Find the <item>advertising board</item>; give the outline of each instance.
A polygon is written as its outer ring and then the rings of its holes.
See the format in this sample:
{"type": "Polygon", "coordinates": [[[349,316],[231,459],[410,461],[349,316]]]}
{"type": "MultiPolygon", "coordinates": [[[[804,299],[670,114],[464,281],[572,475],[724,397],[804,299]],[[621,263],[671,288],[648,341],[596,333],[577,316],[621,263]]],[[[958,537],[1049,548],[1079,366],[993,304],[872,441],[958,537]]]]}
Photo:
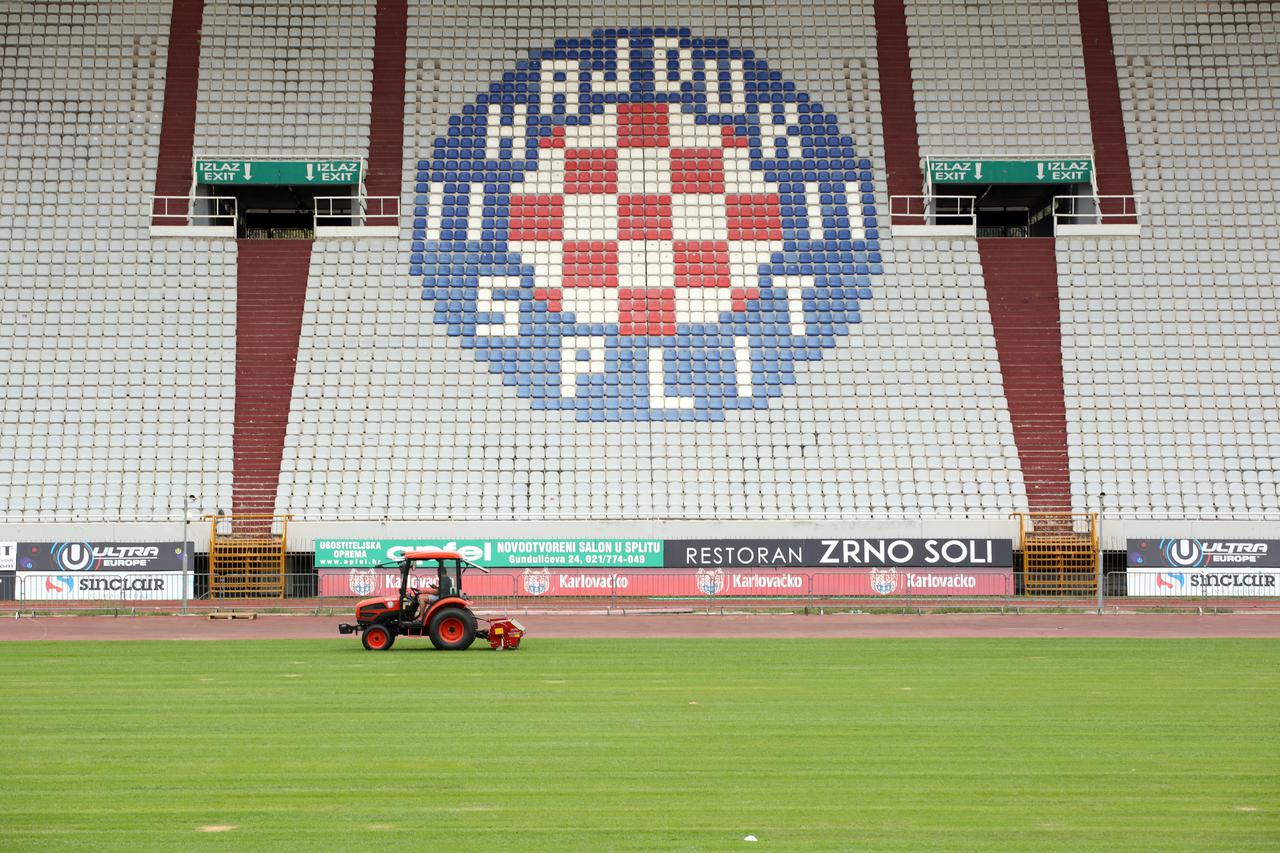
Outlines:
{"type": "Polygon", "coordinates": [[[1243,568],[1247,569],[1280,568],[1280,540],[1244,539],[1147,538],[1127,540],[1128,567],[1139,569],[1243,568]]]}
{"type": "Polygon", "coordinates": [[[831,538],[819,539],[702,540],[666,540],[664,551],[665,568],[962,568],[987,569],[1012,567],[1012,539],[945,539],[831,538]]]}
{"type": "Polygon", "coordinates": [[[432,541],[425,539],[322,539],[314,541],[316,569],[341,568],[368,568],[400,559],[409,551],[418,550],[456,551],[466,559],[481,566],[495,568],[513,568],[531,566],[581,567],[658,567],[662,565],[663,549],[661,540],[639,539],[485,539],[432,541]]]}
{"type": "Polygon", "coordinates": [[[1280,540],[1255,539],[1149,538],[1127,540],[1128,568],[1127,589],[1129,596],[1184,597],[1263,597],[1280,595],[1280,540]]]}
{"type": "Polygon", "coordinates": [[[192,575],[177,572],[101,572],[69,572],[57,574],[46,572],[21,572],[16,575],[16,600],[119,601],[174,601],[192,596],[192,575]]]}
{"type": "Polygon", "coordinates": [[[169,542],[108,542],[85,540],[71,540],[54,542],[17,542],[16,557],[16,569],[19,573],[30,572],[43,572],[57,575],[87,572],[148,572],[152,573],[181,572],[185,569],[184,560],[186,550],[194,548],[193,543],[169,542]]]}
{"type": "MultiPolygon", "coordinates": [[[[538,567],[520,571],[496,570],[489,574],[468,573],[462,587],[471,597],[641,597],[671,599],[714,596],[739,596],[793,598],[815,596],[838,597],[919,596],[1006,596],[1013,592],[1012,572],[1007,569],[976,570],[952,569],[902,570],[891,568],[869,570],[800,572],[783,570],[710,568],[661,571],[587,571],[538,567]]],[[[390,596],[398,592],[399,572],[384,570],[327,570],[319,570],[319,592],[326,597],[390,596]]],[[[423,588],[431,575],[410,575],[409,586],[423,588]]]]}

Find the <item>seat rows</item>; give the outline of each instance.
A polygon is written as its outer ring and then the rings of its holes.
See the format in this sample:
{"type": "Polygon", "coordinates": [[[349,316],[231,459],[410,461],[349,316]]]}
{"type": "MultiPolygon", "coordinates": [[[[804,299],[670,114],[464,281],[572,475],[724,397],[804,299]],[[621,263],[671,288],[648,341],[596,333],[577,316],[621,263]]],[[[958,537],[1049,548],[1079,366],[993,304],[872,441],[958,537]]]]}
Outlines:
{"type": "Polygon", "coordinates": [[[1135,187],[1152,212],[1142,237],[1123,241],[1059,240],[1059,270],[1063,288],[1063,348],[1075,498],[1130,516],[1238,517],[1276,514],[1280,507],[1280,444],[1274,426],[1279,420],[1280,348],[1273,321],[1280,303],[1275,248],[1280,231],[1275,206],[1265,202],[1280,188],[1280,171],[1274,156],[1280,70],[1275,61],[1276,20],[1260,5],[1132,3],[1112,5],[1111,21],[1135,187]]]}
{"type": "Polygon", "coordinates": [[[6,154],[0,161],[0,376],[0,502],[4,519],[20,521],[181,518],[185,496],[195,494],[206,507],[230,506],[235,354],[235,250],[231,241],[151,241],[147,235],[147,200],[155,172],[162,111],[170,3],[156,1],[79,5],[71,14],[14,3],[0,9],[0,135],[6,154]]]}
{"type": "Polygon", "coordinates": [[[1092,148],[1079,23],[1074,0],[1004,0],[975,7],[943,0],[906,0],[905,7],[913,78],[919,143],[922,156],[1008,156],[1088,154],[1092,148]]]}
{"type": "Polygon", "coordinates": [[[298,4],[261,0],[253,3],[211,0],[205,4],[201,46],[201,62],[195,138],[195,152],[283,157],[322,154],[366,154],[368,146],[375,2],[371,0],[327,0],[298,4]]]}
{"type": "MultiPolygon", "coordinates": [[[[419,179],[419,160],[470,146],[448,124],[532,50],[597,29],[670,19],[755,52],[829,114],[868,168],[867,207],[887,211],[872,3],[795,0],[748,8],[724,2],[503,4],[435,1],[410,4],[403,199],[414,202],[399,241],[316,243],[276,506],[301,518],[409,517],[506,519],[992,517],[1026,507],[1026,489],[1008,412],[976,247],[971,240],[927,241],[881,234],[876,260],[854,233],[870,224],[808,215],[833,199],[778,189],[776,201],[742,188],[737,209],[774,206],[753,229],[795,240],[830,228],[871,281],[837,294],[781,284],[764,304],[777,340],[837,299],[856,300],[861,323],[829,334],[818,358],[790,363],[768,353],[739,370],[733,356],[671,359],[673,394],[689,375],[722,374],[709,396],[739,400],[745,387],[767,389],[767,407],[723,410],[723,418],[620,423],[620,399],[652,379],[633,372],[586,415],[535,406],[534,378],[562,369],[518,347],[490,346],[486,361],[461,343],[463,329],[509,323],[501,286],[482,312],[464,286],[441,295],[458,333],[422,297],[428,247],[413,231],[451,206],[452,229],[496,244],[513,210],[419,179]]],[[[0,500],[7,520],[178,518],[189,494],[205,509],[230,507],[235,434],[236,252],[232,240],[149,240],[145,207],[157,160],[170,4],[159,1],[100,4],[75,12],[0,8],[0,235],[0,500]]],[[[1275,22],[1260,5],[1113,3],[1117,64],[1135,184],[1147,207],[1141,239],[1059,239],[1064,373],[1073,504],[1122,514],[1219,517],[1280,511],[1275,344],[1277,210],[1275,22]]],[[[246,154],[363,153],[367,150],[375,2],[208,2],[203,30],[196,150],[246,154]]],[[[906,2],[922,152],[1068,153],[1092,147],[1075,2],[985,4],[980,15],[942,0],[906,2]]],[[[627,174],[595,162],[580,171],[581,216],[533,199],[529,243],[555,227],[645,235],[708,228],[742,237],[742,217],[701,198],[735,186],[701,154],[698,168],[656,175],[652,158],[637,157],[640,196],[659,178],[672,184],[639,203],[611,185],[627,174]]],[[[682,276],[715,276],[720,248],[685,250],[682,276]]],[[[258,462],[267,433],[246,418],[238,443],[244,462],[258,462]]],[[[716,302],[702,292],[681,309],[715,316],[716,302]]],[[[823,260],[797,260],[795,276],[830,274],[823,260]]],[[[548,332],[549,296],[526,313],[548,332]]],[[[551,264],[555,252],[531,245],[528,265],[551,264]]],[[[819,169],[827,154],[800,152],[801,169],[819,169]]],[[[588,260],[583,276],[608,276],[607,263],[588,260]]],[[[728,275],[751,274],[755,264],[730,259],[728,275]]],[[[708,331],[676,323],[686,343],[708,331]]]]}

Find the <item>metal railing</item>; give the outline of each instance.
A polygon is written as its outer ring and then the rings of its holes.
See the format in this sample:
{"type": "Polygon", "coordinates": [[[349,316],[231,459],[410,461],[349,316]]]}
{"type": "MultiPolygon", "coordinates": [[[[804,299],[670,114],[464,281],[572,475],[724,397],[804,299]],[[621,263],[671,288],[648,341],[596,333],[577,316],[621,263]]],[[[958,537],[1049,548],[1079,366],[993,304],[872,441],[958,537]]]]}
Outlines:
{"type": "Polygon", "coordinates": [[[956,195],[895,195],[890,197],[890,216],[892,224],[927,225],[976,226],[976,196],[956,195]]]}
{"type": "MultiPolygon", "coordinates": [[[[758,569],[593,571],[559,568],[533,568],[521,570],[493,570],[489,575],[467,574],[465,593],[479,613],[668,612],[716,613],[742,611],[901,613],[982,611],[1004,613],[1052,610],[1087,612],[1148,611],[1191,611],[1195,612],[1280,610],[1280,590],[1274,585],[1277,573],[1241,570],[1230,573],[1230,588],[1197,585],[1196,575],[1175,570],[1113,572],[1106,575],[1101,595],[1071,591],[1050,595],[1026,591],[1022,573],[1010,570],[920,569],[802,570],[758,569]]],[[[128,615],[146,613],[301,613],[347,617],[359,599],[397,594],[400,577],[395,569],[372,568],[283,574],[281,596],[217,596],[206,573],[126,571],[18,572],[0,605],[0,613],[128,615]]],[[[425,589],[427,577],[412,577],[409,585],[425,589]]]]}
{"type": "Polygon", "coordinates": [[[340,229],[395,229],[398,233],[400,213],[400,198],[396,196],[316,196],[313,222],[317,235],[322,235],[327,230],[340,229]]]}
{"type": "Polygon", "coordinates": [[[1055,196],[1053,202],[1055,231],[1061,226],[1088,225],[1137,224],[1141,216],[1141,197],[1134,195],[1090,195],[1076,196],[1055,196]]]}
{"type": "Polygon", "coordinates": [[[226,229],[234,233],[238,216],[237,199],[233,196],[154,195],[150,197],[150,224],[153,230],[157,228],[211,228],[226,229]],[[199,209],[207,205],[207,210],[199,209]]]}

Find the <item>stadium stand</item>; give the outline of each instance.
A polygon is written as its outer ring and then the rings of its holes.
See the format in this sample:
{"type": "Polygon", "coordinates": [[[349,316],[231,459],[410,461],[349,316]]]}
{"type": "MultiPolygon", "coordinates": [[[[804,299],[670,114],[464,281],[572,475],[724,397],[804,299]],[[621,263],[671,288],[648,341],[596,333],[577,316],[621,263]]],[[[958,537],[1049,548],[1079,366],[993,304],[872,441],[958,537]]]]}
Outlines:
{"type": "Polygon", "coordinates": [[[1280,39],[1273,4],[1138,3],[1112,4],[1111,13],[1120,93],[1131,146],[1135,190],[1147,200],[1149,226],[1139,239],[1059,241],[1064,361],[1071,433],[1074,503],[1099,505],[1122,517],[1232,518],[1276,515],[1280,410],[1276,395],[1280,347],[1276,340],[1277,278],[1276,251],[1280,214],[1270,200],[1279,189],[1277,94],[1280,90],[1280,39]]]}
{"type": "MultiPolygon", "coordinates": [[[[0,359],[4,363],[0,487],[3,522],[158,522],[182,517],[186,505],[286,512],[315,523],[368,519],[564,522],[561,533],[620,531],[636,520],[679,521],[692,536],[735,520],[782,532],[811,519],[996,520],[1025,509],[1103,510],[1123,518],[1278,518],[1279,408],[1276,400],[1277,86],[1280,76],[1274,6],[1254,3],[1068,2],[957,4],[936,0],[527,4],[163,0],[40,7],[4,5],[1,88],[0,359]],[[476,240],[505,208],[491,197],[446,188],[447,141],[483,125],[487,147],[517,121],[477,100],[499,85],[564,39],[588,39],[585,70],[615,75],[618,41],[652,26],[677,26],[715,41],[727,91],[744,80],[746,49],[836,123],[826,143],[870,172],[861,193],[795,200],[799,233],[845,240],[859,281],[843,324],[824,294],[779,276],[778,297],[751,293],[796,337],[820,339],[802,359],[782,359],[741,335],[686,370],[687,340],[644,362],[590,344],[564,358],[574,371],[551,406],[533,369],[485,337],[536,338],[496,288],[483,306],[431,278],[448,219],[476,240]],[[399,239],[246,240],[148,237],[149,195],[186,195],[182,168],[195,153],[280,157],[334,154],[367,158],[369,195],[400,195],[406,210],[399,239]],[[996,158],[1093,152],[1101,193],[1142,197],[1142,236],[1031,239],[903,236],[887,226],[891,194],[920,193],[919,158],[962,153],[996,158]],[[201,21],[193,55],[169,56],[170,30],[188,32],[201,21]],[[641,388],[631,406],[607,387],[614,373],[641,388]],[[726,390],[698,395],[691,385],[715,373],[726,390]]],[[[616,190],[584,207],[583,240],[612,233],[616,190]]],[[[639,158],[632,195],[665,194],[663,161],[639,158]]],[[[709,208],[685,199],[686,226],[704,239],[721,239],[709,208]]],[[[604,118],[568,138],[566,159],[597,147],[604,118]]],[[[770,195],[759,158],[740,170],[753,198],[770,195]]],[[[696,142],[727,162],[740,155],[730,135],[696,142]]],[[[778,100],[780,124],[803,126],[778,100]]],[[[587,299],[583,316],[617,306],[587,299]]],[[[825,126],[806,111],[803,134],[825,126]]],[[[526,251],[549,252],[535,233],[526,251]]]]}
{"type": "Polygon", "coordinates": [[[202,65],[196,127],[196,154],[232,153],[243,156],[262,155],[277,157],[323,153],[366,153],[368,148],[375,7],[374,1],[297,2],[206,0],[200,49],[202,65]]]}
{"type": "MultiPolygon", "coordinates": [[[[993,514],[1025,503],[973,244],[954,250],[921,243],[887,260],[869,315],[835,353],[797,369],[804,377],[762,411],[730,413],[713,428],[699,422],[657,423],[626,427],[538,411],[506,387],[405,294],[417,296],[404,275],[403,258],[385,247],[351,244],[324,258],[323,286],[312,291],[299,369],[278,507],[308,516],[370,511],[371,516],[436,515],[525,518],[815,518],[878,514],[993,514]],[[416,320],[407,340],[393,335],[361,338],[353,330],[416,320]],[[946,303],[935,299],[932,283],[944,269],[957,271],[946,303]],[[425,449],[434,476],[410,489],[400,485],[415,478],[425,449]],[[365,357],[388,367],[370,375],[365,357]],[[350,270],[379,271],[353,282],[350,270]],[[953,381],[935,383],[935,364],[953,381]]],[[[412,193],[418,157],[428,156],[443,124],[535,45],[552,43],[558,34],[629,22],[626,14],[601,15],[586,5],[558,4],[556,8],[491,11],[485,6],[418,7],[410,25],[405,195],[412,193]],[[458,30],[470,33],[463,52],[452,40],[458,30]],[[528,35],[519,45],[509,38],[515,30],[528,35]]],[[[849,98],[846,75],[868,80],[875,67],[874,27],[869,5],[856,4],[849,14],[818,27],[822,6],[798,3],[778,12],[793,23],[782,33],[719,4],[702,4],[689,15],[700,31],[735,35],[734,43],[757,48],[800,86],[844,115],[866,157],[882,151],[875,100],[862,93],[849,98]]],[[[882,184],[876,180],[876,203],[887,205],[882,184]]]]}
{"type": "Polygon", "coordinates": [[[180,518],[192,482],[210,506],[230,505],[234,383],[236,254],[230,242],[185,240],[153,241],[147,235],[148,199],[156,164],[169,19],[167,3],[121,3],[50,6],[4,4],[3,72],[0,76],[0,135],[4,140],[0,210],[0,353],[3,375],[3,446],[0,450],[0,501],[7,521],[180,518]]]}
{"type": "Polygon", "coordinates": [[[1092,149],[1079,19],[1075,0],[999,0],[978,4],[959,4],[945,0],[905,0],[920,146],[925,156],[972,156],[978,151],[991,158],[1089,153],[1092,149]]]}

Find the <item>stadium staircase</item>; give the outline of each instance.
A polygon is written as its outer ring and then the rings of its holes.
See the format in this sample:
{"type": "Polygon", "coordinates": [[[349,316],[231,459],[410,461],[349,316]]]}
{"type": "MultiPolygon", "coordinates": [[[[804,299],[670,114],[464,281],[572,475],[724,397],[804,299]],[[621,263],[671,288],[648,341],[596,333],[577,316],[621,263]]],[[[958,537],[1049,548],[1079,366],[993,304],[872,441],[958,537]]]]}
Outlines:
{"type": "Polygon", "coordinates": [[[1078,0],[1080,24],[1098,192],[1101,196],[1131,195],[1133,190],[1124,120],[1117,75],[1110,19],[1107,0],[1078,0]]]}
{"type": "MultiPolygon", "coordinates": [[[[204,0],[174,0],[171,10],[162,120],[156,173],[155,190],[156,195],[180,196],[189,194],[192,182],[192,158],[194,143],[197,97],[200,67],[200,37],[205,5],[204,0]]],[[[181,220],[159,224],[184,224],[181,220]]]]}
{"type": "Polygon", "coordinates": [[[1027,239],[987,238],[977,240],[1014,437],[1019,452],[1029,507],[1034,512],[1067,511],[1072,507],[1064,400],[1056,252],[1053,238],[1027,239]]]}
{"type": "Polygon", "coordinates": [[[238,245],[238,279],[234,464],[234,506],[236,514],[272,512],[274,506],[302,324],[312,248],[311,240],[239,240],[238,245]]]}
{"type": "Polygon", "coordinates": [[[924,182],[920,164],[916,110],[906,18],[903,0],[875,0],[876,47],[880,78],[880,102],[884,136],[888,191],[891,196],[908,196],[920,193],[924,182]]]}
{"type": "Polygon", "coordinates": [[[370,196],[400,196],[402,187],[404,130],[405,126],[405,96],[407,20],[407,0],[380,0],[378,4],[373,49],[368,160],[365,191],[370,196]]]}

